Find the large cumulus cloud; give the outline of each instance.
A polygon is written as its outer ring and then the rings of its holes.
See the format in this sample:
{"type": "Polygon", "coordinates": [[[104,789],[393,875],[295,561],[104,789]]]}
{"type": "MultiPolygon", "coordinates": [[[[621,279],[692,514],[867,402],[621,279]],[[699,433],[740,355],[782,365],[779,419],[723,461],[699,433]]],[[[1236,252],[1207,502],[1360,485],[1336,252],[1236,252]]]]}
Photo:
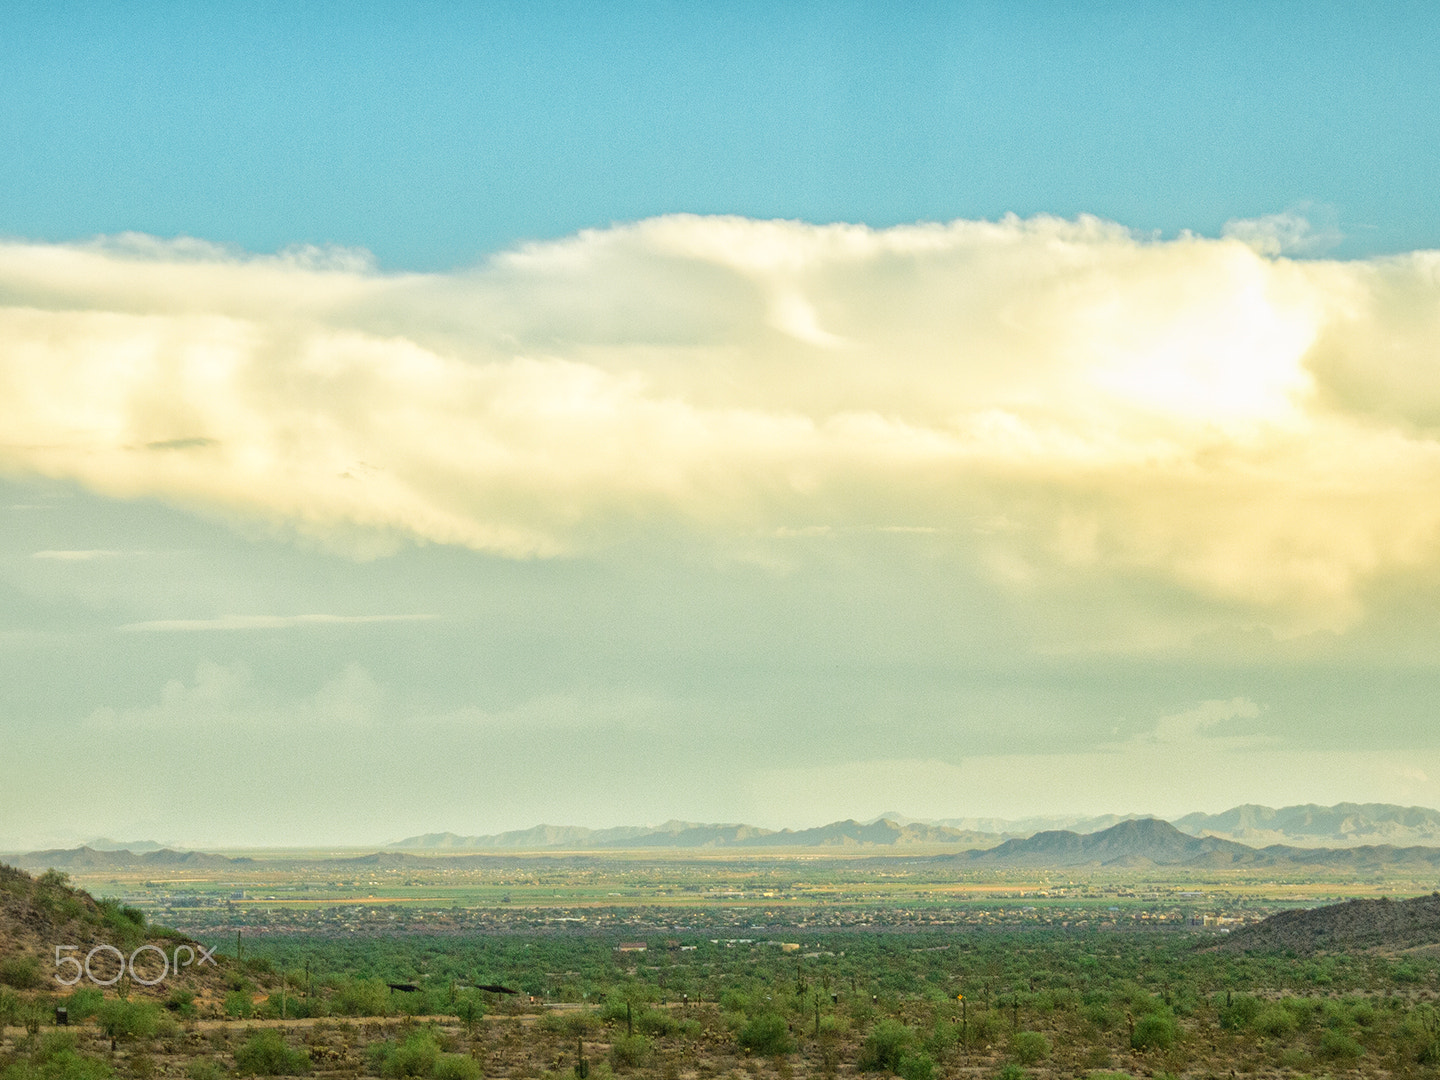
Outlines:
{"type": "Polygon", "coordinates": [[[559,556],[658,532],[734,545],[816,531],[918,530],[1007,589],[1033,592],[1080,579],[1142,580],[1250,610],[1284,628],[1340,627],[1360,616],[1367,582],[1440,565],[1440,500],[1423,497],[1440,479],[1440,255],[1428,252],[1361,262],[1286,259],[1239,227],[1224,239],[1149,240],[1099,220],[1012,219],[891,228],[669,216],[504,252],[476,270],[445,275],[385,275],[354,253],[304,250],[257,258],[189,242],[123,237],[87,245],[0,244],[0,468],[67,479],[114,498],[149,497],[282,529],[364,554],[411,541],[463,545],[512,557],[559,556]]]}

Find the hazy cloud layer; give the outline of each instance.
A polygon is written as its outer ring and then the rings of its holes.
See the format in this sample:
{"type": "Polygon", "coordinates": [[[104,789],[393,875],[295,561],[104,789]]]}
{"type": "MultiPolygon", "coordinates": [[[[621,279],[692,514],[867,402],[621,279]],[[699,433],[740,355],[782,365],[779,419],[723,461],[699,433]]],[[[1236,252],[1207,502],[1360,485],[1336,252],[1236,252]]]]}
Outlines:
{"type": "Polygon", "coordinates": [[[1131,581],[1250,611],[1282,632],[1342,627],[1361,617],[1370,583],[1440,570],[1440,501],[1416,497],[1440,480],[1440,252],[1355,262],[1287,260],[1312,233],[1285,215],[1231,227],[1228,238],[1149,241],[1096,219],[965,222],[886,229],[676,215],[509,251],[470,273],[385,276],[361,254],[309,249],[253,258],[196,242],[127,237],[86,246],[0,245],[0,469],[74,480],[110,497],[152,497],[372,556],[416,540],[531,558],[582,552],[661,532],[731,549],[832,533],[921,534],[1007,590],[1027,595],[1079,581],[1131,581]]]}

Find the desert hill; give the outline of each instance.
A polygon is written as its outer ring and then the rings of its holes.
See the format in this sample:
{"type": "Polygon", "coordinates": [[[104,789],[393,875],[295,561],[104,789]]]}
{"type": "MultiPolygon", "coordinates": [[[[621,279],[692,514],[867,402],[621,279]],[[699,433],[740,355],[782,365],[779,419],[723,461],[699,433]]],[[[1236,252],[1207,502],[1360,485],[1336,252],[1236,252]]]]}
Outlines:
{"type": "Polygon", "coordinates": [[[1252,848],[1220,838],[1188,836],[1166,822],[1153,818],[1126,820],[1096,833],[1084,834],[1061,830],[1042,832],[1028,838],[1009,840],[988,851],[968,853],[959,857],[980,865],[1001,864],[1020,866],[1045,866],[1064,867],[1093,865],[1122,867],[1151,865],[1164,866],[1214,866],[1249,865],[1258,853],[1252,848]]]}
{"type": "MultiPolygon", "coordinates": [[[[217,956],[211,963],[196,963],[202,951],[195,941],[171,931],[146,925],[143,914],[116,901],[97,900],[87,892],[70,885],[64,875],[52,870],[36,878],[23,870],[0,863],[0,980],[20,990],[62,991],[55,978],[57,971],[68,981],[76,968],[57,965],[57,945],[82,964],[95,949],[91,971],[100,981],[119,975],[116,951],[129,956],[141,948],[142,980],[160,973],[160,952],[173,959],[177,947],[192,951],[177,973],[169,973],[154,988],[133,982],[131,991],[140,996],[158,996],[176,988],[188,989],[201,998],[219,999],[225,991],[225,960],[217,956]]],[[[91,985],[84,978],[76,985],[91,985]]]]}
{"type": "Polygon", "coordinates": [[[1359,873],[1402,868],[1433,875],[1440,867],[1440,848],[1373,845],[1332,849],[1274,845],[1258,848],[1214,836],[1190,837],[1165,821],[1149,818],[1123,821],[1111,828],[1088,834],[1059,831],[1042,832],[1028,838],[1010,840],[986,851],[974,851],[941,858],[967,861],[972,864],[1035,867],[1065,867],[1104,866],[1109,867],[1166,866],[1208,868],[1302,868],[1359,873]]]}
{"type": "Polygon", "coordinates": [[[1289,950],[1304,953],[1320,951],[1375,948],[1401,950],[1440,943],[1440,892],[1402,901],[1383,899],[1359,899],[1312,909],[1283,911],[1234,933],[1221,947],[1228,951],[1256,951],[1289,950]]]}

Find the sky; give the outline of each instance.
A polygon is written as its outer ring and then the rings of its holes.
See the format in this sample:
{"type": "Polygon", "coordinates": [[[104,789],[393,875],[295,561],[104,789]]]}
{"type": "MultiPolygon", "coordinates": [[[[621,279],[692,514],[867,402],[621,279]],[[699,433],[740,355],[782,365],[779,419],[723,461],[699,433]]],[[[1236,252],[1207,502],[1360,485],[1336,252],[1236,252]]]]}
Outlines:
{"type": "Polygon", "coordinates": [[[1348,800],[1440,806],[1440,498],[1440,74],[1440,22],[1424,4],[662,4],[13,4],[0,13],[0,850],[110,837],[203,846],[372,845],[423,832],[701,820],[798,827],[891,811],[921,818],[1205,810],[1348,800]]]}

